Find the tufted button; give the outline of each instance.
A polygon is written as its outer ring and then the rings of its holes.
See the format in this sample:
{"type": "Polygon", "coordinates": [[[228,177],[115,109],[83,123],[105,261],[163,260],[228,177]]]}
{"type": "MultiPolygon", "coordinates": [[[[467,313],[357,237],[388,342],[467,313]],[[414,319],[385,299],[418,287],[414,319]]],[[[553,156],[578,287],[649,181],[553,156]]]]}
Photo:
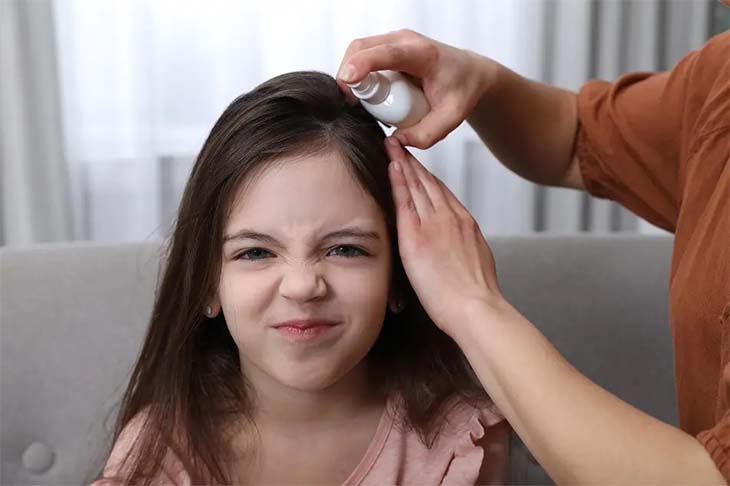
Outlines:
{"type": "Polygon", "coordinates": [[[55,456],[54,451],[48,446],[40,442],[35,442],[27,447],[22,456],[22,462],[24,467],[33,473],[38,474],[44,473],[50,469],[54,464],[55,456]]]}

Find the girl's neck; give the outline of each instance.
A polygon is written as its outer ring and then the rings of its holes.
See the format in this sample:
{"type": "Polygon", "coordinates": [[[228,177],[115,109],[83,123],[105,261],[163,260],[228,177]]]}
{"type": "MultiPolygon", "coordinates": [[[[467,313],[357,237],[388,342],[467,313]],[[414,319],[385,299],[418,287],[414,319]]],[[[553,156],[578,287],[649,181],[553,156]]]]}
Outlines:
{"type": "Polygon", "coordinates": [[[289,483],[307,478],[318,484],[344,481],[361,460],[374,436],[386,405],[386,397],[373,386],[368,376],[366,363],[362,362],[333,385],[318,391],[304,391],[285,386],[253,367],[244,368],[251,389],[255,390],[254,431],[245,424],[231,444],[235,459],[226,466],[234,483],[254,484],[289,483]],[[307,450],[298,449],[306,443],[307,450]],[[343,432],[348,434],[343,443],[343,432]]]}
{"type": "Polygon", "coordinates": [[[337,426],[350,421],[375,408],[382,409],[386,400],[376,389],[368,375],[366,360],[363,360],[337,382],[324,389],[311,391],[299,390],[283,385],[254,367],[248,366],[245,372],[249,383],[256,394],[254,421],[258,427],[273,430],[284,428],[291,432],[298,431],[325,430],[332,426],[337,426]]]}

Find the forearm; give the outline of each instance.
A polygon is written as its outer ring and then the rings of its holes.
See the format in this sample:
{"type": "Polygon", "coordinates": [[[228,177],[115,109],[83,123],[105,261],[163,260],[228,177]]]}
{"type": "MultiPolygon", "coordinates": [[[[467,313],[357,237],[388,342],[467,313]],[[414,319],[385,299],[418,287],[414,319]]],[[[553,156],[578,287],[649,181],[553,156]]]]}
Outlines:
{"type": "Polygon", "coordinates": [[[583,188],[574,157],[574,142],[578,124],[576,93],[527,79],[501,65],[483,62],[484,85],[489,87],[467,119],[469,123],[494,155],[508,168],[522,177],[540,184],[583,188]]]}
{"type": "Polygon", "coordinates": [[[482,384],[531,452],[557,484],[704,484],[726,484],[705,450],[693,437],[638,410],[593,383],[569,364],[539,331],[507,303],[499,312],[482,306],[472,313],[472,319],[455,338],[475,370],[482,384]]]}

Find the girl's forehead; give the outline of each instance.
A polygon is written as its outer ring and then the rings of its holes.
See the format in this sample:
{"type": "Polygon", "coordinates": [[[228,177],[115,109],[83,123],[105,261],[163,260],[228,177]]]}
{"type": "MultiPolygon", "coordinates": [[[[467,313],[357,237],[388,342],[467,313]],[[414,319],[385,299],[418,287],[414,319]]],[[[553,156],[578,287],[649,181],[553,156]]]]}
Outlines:
{"type": "Polygon", "coordinates": [[[373,197],[356,179],[348,166],[349,162],[336,152],[325,152],[313,155],[288,157],[269,162],[264,168],[248,181],[244,181],[237,194],[229,218],[228,227],[258,223],[290,225],[295,223],[338,224],[354,219],[385,220],[382,211],[373,197]]]}

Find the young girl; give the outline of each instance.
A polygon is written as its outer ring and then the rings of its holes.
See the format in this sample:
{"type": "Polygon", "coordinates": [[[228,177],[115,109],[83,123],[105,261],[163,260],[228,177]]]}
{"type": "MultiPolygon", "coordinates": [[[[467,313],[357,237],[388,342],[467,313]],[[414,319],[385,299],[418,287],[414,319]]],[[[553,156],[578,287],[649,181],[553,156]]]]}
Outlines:
{"type": "Polygon", "coordinates": [[[118,415],[111,455],[95,486],[125,484],[382,485],[395,484],[498,484],[506,482],[509,428],[480,385],[458,346],[431,322],[405,276],[398,252],[395,216],[383,130],[362,107],[349,105],[331,77],[313,71],[278,76],[235,100],[216,122],[193,168],[184,193],[147,334],[118,415]]]}

